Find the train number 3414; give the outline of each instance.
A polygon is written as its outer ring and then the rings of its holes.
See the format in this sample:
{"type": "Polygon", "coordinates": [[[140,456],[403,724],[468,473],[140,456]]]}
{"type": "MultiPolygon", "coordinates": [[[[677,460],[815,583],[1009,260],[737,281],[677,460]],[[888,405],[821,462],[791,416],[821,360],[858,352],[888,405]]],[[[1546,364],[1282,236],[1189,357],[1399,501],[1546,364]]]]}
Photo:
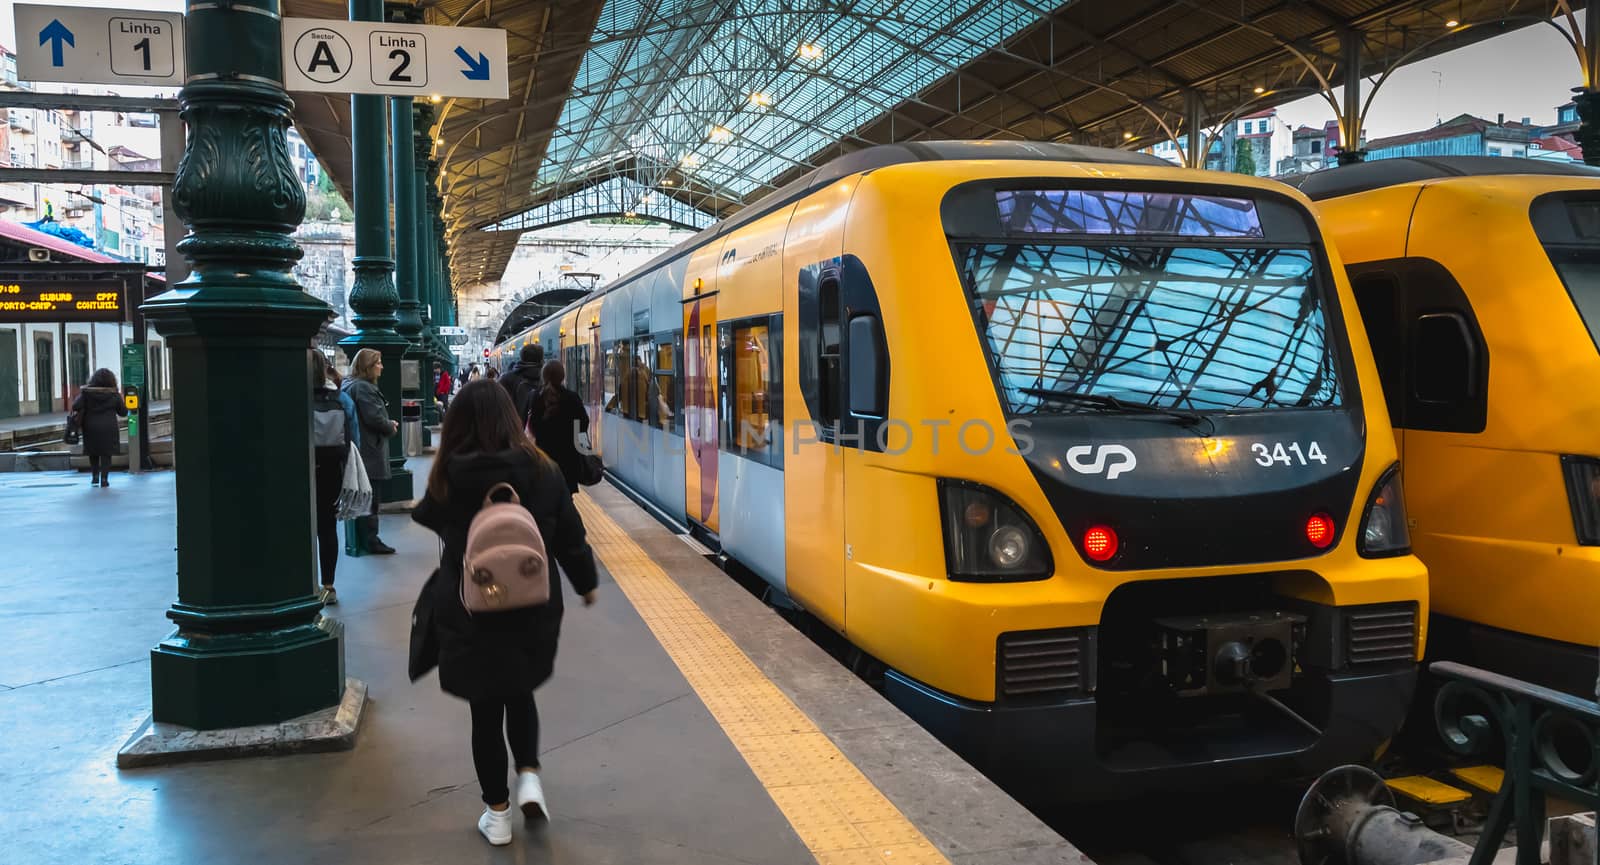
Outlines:
{"type": "Polygon", "coordinates": [[[1251,449],[1255,456],[1255,460],[1260,466],[1270,467],[1276,464],[1291,466],[1296,464],[1304,466],[1313,461],[1326,466],[1327,458],[1318,442],[1312,441],[1304,449],[1299,442],[1277,442],[1270,445],[1260,442],[1252,444],[1251,449]]]}

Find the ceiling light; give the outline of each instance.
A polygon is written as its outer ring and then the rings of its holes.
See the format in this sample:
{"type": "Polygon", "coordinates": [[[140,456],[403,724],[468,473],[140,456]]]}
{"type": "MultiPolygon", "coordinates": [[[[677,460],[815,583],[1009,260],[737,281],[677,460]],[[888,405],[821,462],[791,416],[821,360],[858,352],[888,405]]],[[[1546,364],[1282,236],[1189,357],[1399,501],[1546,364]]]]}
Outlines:
{"type": "Polygon", "coordinates": [[[1258,95],[1265,93],[1265,88],[1261,86],[1256,86],[1253,92],[1258,95]]]}
{"type": "Polygon", "coordinates": [[[674,185],[674,181],[669,178],[662,181],[662,186],[670,187],[674,185]]]}
{"type": "Polygon", "coordinates": [[[714,125],[710,128],[709,135],[709,139],[713,142],[723,142],[728,140],[732,135],[731,131],[724,127],[718,125],[714,125]]]}
{"type": "Polygon", "coordinates": [[[442,137],[437,137],[434,141],[435,145],[442,146],[446,143],[442,137]]]}
{"type": "Polygon", "coordinates": [[[770,95],[762,92],[755,92],[750,95],[750,103],[759,108],[766,108],[771,106],[771,99],[770,95]]]}
{"type": "Polygon", "coordinates": [[[822,55],[822,50],[820,46],[812,43],[802,43],[799,47],[799,55],[802,59],[809,60],[818,60],[822,55]]]}
{"type": "Polygon", "coordinates": [[[1445,26],[1452,29],[1460,26],[1459,19],[1451,18],[1445,22],[1445,26]]]}
{"type": "Polygon", "coordinates": [[[693,167],[699,165],[701,160],[696,154],[690,153],[684,155],[680,160],[680,164],[686,167],[693,167]]]}
{"type": "Polygon", "coordinates": [[[439,104],[442,100],[441,95],[437,94],[433,94],[429,96],[429,101],[434,104],[439,104]]]}
{"type": "Polygon", "coordinates": [[[1131,131],[1126,131],[1122,134],[1125,140],[1129,140],[1133,139],[1134,135],[1131,131]]]}
{"type": "Polygon", "coordinates": [[[631,219],[636,217],[636,213],[632,210],[625,212],[624,217],[631,219]]]}

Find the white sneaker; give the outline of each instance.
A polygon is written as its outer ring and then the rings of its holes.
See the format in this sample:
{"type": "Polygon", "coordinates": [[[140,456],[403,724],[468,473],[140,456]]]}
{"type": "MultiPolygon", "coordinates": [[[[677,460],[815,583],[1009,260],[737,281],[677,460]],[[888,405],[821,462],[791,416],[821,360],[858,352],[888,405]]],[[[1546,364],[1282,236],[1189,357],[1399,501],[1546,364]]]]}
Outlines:
{"type": "Polygon", "coordinates": [[[478,823],[479,830],[492,846],[507,846],[512,841],[512,823],[511,816],[512,812],[509,807],[503,811],[494,811],[486,806],[484,813],[480,817],[478,823]]]}
{"type": "Polygon", "coordinates": [[[542,817],[549,819],[545,796],[539,776],[536,772],[520,772],[518,778],[516,796],[516,800],[525,817],[529,819],[542,817]]]}

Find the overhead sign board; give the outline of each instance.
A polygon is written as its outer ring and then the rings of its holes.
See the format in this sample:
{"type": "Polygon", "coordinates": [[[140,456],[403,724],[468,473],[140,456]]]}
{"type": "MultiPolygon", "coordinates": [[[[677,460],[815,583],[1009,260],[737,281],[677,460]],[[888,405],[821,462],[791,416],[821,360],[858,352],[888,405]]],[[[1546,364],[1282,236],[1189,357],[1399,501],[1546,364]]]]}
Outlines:
{"type": "Polygon", "coordinates": [[[288,91],[503,99],[509,97],[506,32],[500,29],[341,21],[328,19],[284,18],[283,23],[283,56],[285,87],[288,91]]]}
{"type": "Polygon", "coordinates": [[[28,81],[164,86],[182,86],[184,75],[183,15],[176,13],[100,8],[17,4],[13,15],[17,42],[17,78],[28,81]]]}
{"type": "Polygon", "coordinates": [[[12,323],[27,322],[123,322],[125,315],[124,284],[115,280],[39,280],[35,281],[0,281],[0,322],[12,323]]]}

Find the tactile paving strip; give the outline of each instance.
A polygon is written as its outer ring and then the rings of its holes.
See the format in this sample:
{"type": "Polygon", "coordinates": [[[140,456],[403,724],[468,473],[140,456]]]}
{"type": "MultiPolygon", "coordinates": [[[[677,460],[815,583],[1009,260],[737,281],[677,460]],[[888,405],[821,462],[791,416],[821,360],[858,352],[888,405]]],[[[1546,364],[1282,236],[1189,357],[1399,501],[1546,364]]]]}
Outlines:
{"type": "Polygon", "coordinates": [[[949,865],[948,860],[736,646],[723,630],[708,618],[679,585],[584,493],[576,498],[591,546],[820,865],[949,865]]]}

